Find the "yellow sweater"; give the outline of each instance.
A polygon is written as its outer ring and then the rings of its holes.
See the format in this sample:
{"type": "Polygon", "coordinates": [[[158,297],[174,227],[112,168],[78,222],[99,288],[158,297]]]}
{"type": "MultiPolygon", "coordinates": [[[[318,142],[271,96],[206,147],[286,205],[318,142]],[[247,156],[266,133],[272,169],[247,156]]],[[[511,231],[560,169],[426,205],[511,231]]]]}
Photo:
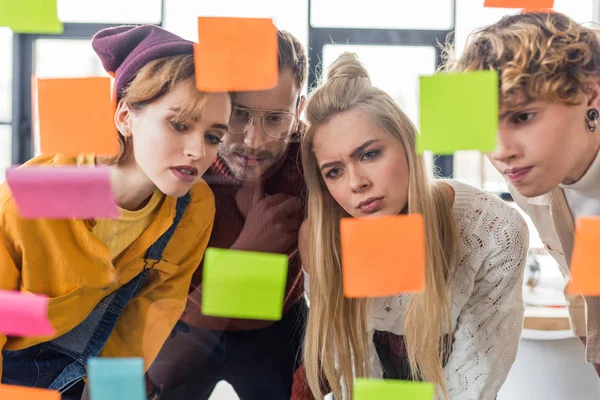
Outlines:
{"type": "MultiPolygon", "coordinates": [[[[159,207],[165,196],[162,192],[156,190],[151,197],[146,205],[140,210],[132,211],[120,208],[121,217],[118,219],[99,219],[92,221],[86,220],[88,226],[96,237],[108,247],[110,256],[114,260],[123,251],[132,244],[151,223],[154,219],[159,207]]],[[[77,166],[86,166],[93,167],[96,163],[95,154],[81,154],[76,161],[77,166]]]]}
{"type": "MultiPolygon", "coordinates": [[[[5,182],[0,187],[0,289],[44,294],[49,297],[48,316],[57,333],[54,337],[36,338],[8,337],[0,333],[0,349],[18,350],[51,340],[67,332],[84,320],[100,300],[128,282],[144,269],[144,253],[170,226],[175,215],[176,197],[165,196],[152,222],[137,239],[113,260],[107,247],[93,233],[84,220],[21,219],[9,187],[5,182]]],[[[184,309],[192,275],[201,261],[211,233],[215,210],[214,197],[206,182],[200,182],[191,189],[191,201],[163,254],[163,259],[152,268],[139,295],[126,306],[113,332],[100,355],[104,357],[143,357],[148,369],[184,309]]],[[[56,156],[40,156],[28,162],[27,165],[75,165],[73,157],[56,156]]],[[[2,371],[2,358],[0,352],[0,378],[2,371]]]]}
{"type": "Polygon", "coordinates": [[[150,225],[154,219],[157,213],[162,201],[165,197],[163,193],[157,190],[153,194],[148,202],[142,209],[135,211],[120,209],[121,215],[120,219],[99,219],[90,224],[93,234],[105,244],[109,249],[111,259],[115,259],[119,255],[137,239],[150,225]]]}

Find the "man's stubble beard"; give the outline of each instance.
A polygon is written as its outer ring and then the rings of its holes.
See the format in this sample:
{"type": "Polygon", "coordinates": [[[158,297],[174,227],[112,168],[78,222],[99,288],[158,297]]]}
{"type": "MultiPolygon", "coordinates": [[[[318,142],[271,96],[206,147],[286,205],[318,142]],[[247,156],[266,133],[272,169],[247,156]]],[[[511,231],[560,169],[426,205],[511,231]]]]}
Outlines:
{"type": "Polygon", "coordinates": [[[278,164],[283,158],[286,152],[286,149],[282,149],[275,157],[270,158],[267,165],[263,168],[264,167],[256,167],[254,168],[249,166],[241,167],[235,166],[229,163],[227,157],[236,157],[237,153],[232,152],[228,151],[226,156],[221,155],[221,157],[229,169],[233,174],[235,178],[243,182],[250,180],[256,180],[272,170],[274,166],[278,164]]]}

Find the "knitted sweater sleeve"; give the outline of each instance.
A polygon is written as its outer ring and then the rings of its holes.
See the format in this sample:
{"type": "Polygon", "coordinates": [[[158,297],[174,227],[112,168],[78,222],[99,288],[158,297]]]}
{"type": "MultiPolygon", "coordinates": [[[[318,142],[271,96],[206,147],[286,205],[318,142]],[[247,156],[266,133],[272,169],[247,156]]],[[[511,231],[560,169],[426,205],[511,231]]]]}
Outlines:
{"type": "Polygon", "coordinates": [[[480,207],[458,224],[463,248],[458,275],[471,278],[453,287],[459,292],[452,296],[453,299],[466,299],[457,318],[452,349],[444,370],[451,400],[494,399],[505,380],[515,359],[523,323],[524,309],[522,294],[523,277],[528,247],[528,227],[519,212],[482,194],[474,203],[480,202],[480,207]]]}

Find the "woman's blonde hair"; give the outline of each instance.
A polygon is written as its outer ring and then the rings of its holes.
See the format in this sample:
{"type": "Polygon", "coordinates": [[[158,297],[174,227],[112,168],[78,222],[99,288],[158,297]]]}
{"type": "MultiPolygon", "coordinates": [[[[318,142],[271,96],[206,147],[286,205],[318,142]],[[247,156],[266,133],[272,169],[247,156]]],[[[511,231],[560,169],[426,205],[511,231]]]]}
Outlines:
{"type": "MultiPolygon", "coordinates": [[[[197,90],[195,86],[195,80],[194,57],[192,53],[160,58],[149,62],[140,69],[133,80],[122,93],[120,101],[126,103],[132,112],[140,112],[144,107],[170,92],[178,83],[185,83],[189,88],[189,94],[186,100],[186,104],[179,112],[178,118],[183,120],[199,116],[209,94],[197,90]]],[[[131,143],[119,132],[118,136],[120,147],[118,156],[101,159],[104,164],[118,164],[125,160],[131,152],[131,143]]]]}
{"type": "Polygon", "coordinates": [[[442,367],[442,357],[449,352],[449,342],[442,340],[445,332],[451,333],[450,309],[447,285],[455,260],[457,241],[456,229],[450,205],[445,197],[443,188],[428,177],[423,158],[415,153],[415,128],[393,99],[388,94],[372,85],[368,73],[353,53],[343,53],[330,68],[326,81],[311,93],[306,110],[309,127],[302,141],[302,160],[308,191],[308,217],[306,223],[308,242],[308,260],[303,260],[310,277],[310,309],[304,347],[304,360],[308,382],[314,397],[322,398],[322,387],[329,385],[336,399],[352,395],[353,377],[369,377],[372,339],[369,335],[369,313],[371,302],[367,299],[346,298],[343,293],[340,248],[339,219],[349,216],[331,196],[321,175],[312,145],[314,136],[322,125],[338,114],[355,109],[361,109],[404,146],[409,168],[408,213],[421,213],[425,218],[426,272],[426,287],[424,293],[413,295],[405,319],[404,330],[412,377],[438,384],[443,393],[447,393],[442,367]]]}
{"type": "Polygon", "coordinates": [[[466,46],[460,57],[455,56],[451,41],[447,42],[444,49],[444,62],[441,67],[441,71],[458,72],[481,70],[498,70],[499,78],[500,105],[508,111],[521,107],[525,103],[539,100],[556,101],[571,105],[577,104],[579,94],[586,91],[589,84],[600,77],[600,43],[597,30],[589,28],[577,23],[563,13],[524,13],[504,17],[496,23],[475,31],[469,36],[466,46]]]}

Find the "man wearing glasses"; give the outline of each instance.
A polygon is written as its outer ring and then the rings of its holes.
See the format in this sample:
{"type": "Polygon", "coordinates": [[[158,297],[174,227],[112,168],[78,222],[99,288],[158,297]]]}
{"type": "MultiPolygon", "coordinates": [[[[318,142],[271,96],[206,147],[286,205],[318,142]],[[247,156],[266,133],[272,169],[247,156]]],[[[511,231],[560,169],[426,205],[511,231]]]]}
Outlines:
{"type": "Polygon", "coordinates": [[[305,209],[301,202],[305,197],[305,185],[302,174],[299,138],[305,126],[299,119],[306,99],[300,94],[307,77],[307,59],[302,44],[291,34],[279,31],[278,36],[279,79],[276,88],[267,91],[239,92],[229,125],[230,130],[220,145],[218,158],[204,178],[215,193],[216,209],[215,222],[209,246],[251,251],[289,254],[289,264],[283,317],[279,322],[216,318],[202,315],[200,305],[202,286],[202,266],[196,271],[186,310],[170,338],[165,344],[149,372],[149,377],[156,387],[165,387],[159,399],[197,400],[208,399],[217,382],[224,380],[231,384],[241,399],[290,399],[293,376],[299,365],[307,307],[303,297],[303,280],[297,248],[298,231],[305,215],[305,209]]]}

